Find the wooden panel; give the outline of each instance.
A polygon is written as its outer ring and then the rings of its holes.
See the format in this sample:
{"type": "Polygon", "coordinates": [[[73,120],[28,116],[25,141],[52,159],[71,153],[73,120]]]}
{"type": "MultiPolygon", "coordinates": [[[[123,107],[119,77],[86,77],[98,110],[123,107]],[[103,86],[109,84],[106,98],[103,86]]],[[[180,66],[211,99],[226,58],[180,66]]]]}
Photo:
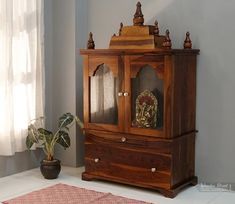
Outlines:
{"type": "Polygon", "coordinates": [[[142,64],[145,63],[143,64],[150,63],[164,63],[164,56],[159,55],[155,56],[157,55],[133,55],[135,56],[130,56],[130,62],[131,64],[142,63],[142,64]]]}
{"type": "Polygon", "coordinates": [[[156,172],[152,173],[149,169],[143,168],[134,167],[126,165],[107,162],[108,161],[101,161],[97,163],[95,163],[93,159],[85,158],[86,173],[87,173],[98,176],[102,178],[108,178],[108,180],[120,182],[132,185],[138,185],[143,186],[167,188],[168,190],[170,187],[170,175],[164,173],[158,172],[156,172]]]}
{"type": "Polygon", "coordinates": [[[164,80],[164,56],[146,55],[148,56],[139,55],[135,55],[137,56],[130,56],[131,70],[131,78],[132,78],[136,77],[137,73],[141,70],[140,69],[146,65],[148,65],[155,69],[156,73],[156,74],[160,80],[161,79],[164,80]]]}
{"type": "Polygon", "coordinates": [[[176,136],[182,135],[195,130],[195,122],[196,112],[195,114],[196,106],[196,56],[183,55],[179,55],[174,57],[174,81],[173,112],[174,116],[173,117],[173,137],[178,137],[176,136]]]}
{"type": "Polygon", "coordinates": [[[125,55],[157,55],[155,56],[162,55],[160,56],[167,55],[198,55],[200,50],[196,49],[171,49],[169,50],[156,48],[154,49],[81,49],[80,52],[81,55],[97,55],[95,56],[102,55],[108,56],[125,55]]]}
{"type": "Polygon", "coordinates": [[[191,133],[181,137],[174,139],[173,148],[173,155],[172,153],[173,159],[173,167],[172,171],[173,175],[172,180],[172,187],[176,186],[188,180],[193,177],[194,177],[195,173],[195,133],[191,133]]]}
{"type": "Polygon", "coordinates": [[[155,45],[154,36],[150,36],[146,35],[147,36],[137,36],[139,37],[131,36],[133,37],[125,36],[114,36],[111,38],[110,45],[109,44],[110,49],[154,49],[155,45]]]}
{"type": "Polygon", "coordinates": [[[147,35],[147,37],[150,33],[151,35],[149,26],[125,26],[122,28],[121,35],[124,36],[132,36],[147,35]]]}
{"type": "Polygon", "coordinates": [[[170,140],[166,140],[154,137],[144,136],[120,133],[116,133],[100,131],[91,130],[87,130],[86,133],[86,141],[91,143],[101,143],[109,146],[110,145],[114,145],[112,146],[123,148],[123,147],[127,148],[138,149],[138,151],[145,152],[149,152],[161,154],[171,154],[173,149],[172,148],[172,141],[170,140]],[[123,143],[122,139],[124,138],[126,139],[123,143]]]}
{"type": "Polygon", "coordinates": [[[86,157],[89,158],[93,159],[97,158],[101,161],[112,162],[110,163],[115,163],[137,167],[145,168],[151,171],[151,168],[156,168],[157,173],[158,172],[162,172],[168,174],[170,173],[171,167],[171,155],[155,154],[145,153],[134,150],[128,147],[128,145],[124,145],[128,148],[123,147],[124,148],[116,148],[115,146],[109,145],[104,145],[101,143],[90,143],[86,142],[86,157]]]}
{"type": "Polygon", "coordinates": [[[88,63],[89,58],[86,54],[84,57],[83,55],[83,105],[84,111],[83,109],[84,119],[84,128],[88,128],[87,123],[88,125],[89,119],[89,79],[88,81],[89,73],[88,75],[89,71],[89,61],[88,63]]]}
{"type": "Polygon", "coordinates": [[[102,56],[90,56],[89,59],[89,76],[93,76],[96,70],[99,65],[106,64],[111,70],[114,76],[117,77],[118,75],[118,69],[119,71],[118,64],[118,56],[108,56],[110,57],[102,56]]]}
{"type": "Polygon", "coordinates": [[[164,136],[165,138],[169,138],[172,137],[172,115],[173,113],[172,107],[173,83],[173,79],[172,75],[173,69],[172,60],[173,56],[170,56],[166,55],[165,58],[165,65],[164,80],[165,78],[164,85],[164,120],[163,118],[164,124],[164,136]]]}

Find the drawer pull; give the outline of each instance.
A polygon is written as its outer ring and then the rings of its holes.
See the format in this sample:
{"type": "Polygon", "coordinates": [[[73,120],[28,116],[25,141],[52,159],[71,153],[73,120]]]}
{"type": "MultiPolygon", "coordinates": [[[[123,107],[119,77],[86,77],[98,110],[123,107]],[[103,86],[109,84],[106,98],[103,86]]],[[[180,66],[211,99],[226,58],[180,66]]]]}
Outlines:
{"type": "Polygon", "coordinates": [[[123,94],[124,93],[120,92],[118,94],[119,97],[123,96],[123,94]]]}
{"type": "Polygon", "coordinates": [[[122,137],[121,140],[122,142],[126,142],[126,138],[124,137],[122,137]]]}
{"type": "Polygon", "coordinates": [[[156,172],[156,168],[151,168],[151,172],[154,172],[152,173],[156,172]]]}
{"type": "Polygon", "coordinates": [[[101,160],[98,158],[96,158],[94,159],[95,163],[97,163],[101,160]]]}

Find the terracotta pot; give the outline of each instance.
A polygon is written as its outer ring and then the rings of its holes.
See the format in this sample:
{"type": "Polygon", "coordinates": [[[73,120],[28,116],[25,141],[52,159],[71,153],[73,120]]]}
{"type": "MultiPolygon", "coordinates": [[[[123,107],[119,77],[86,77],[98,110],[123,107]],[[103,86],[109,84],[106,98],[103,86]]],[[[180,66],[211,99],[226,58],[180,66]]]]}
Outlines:
{"type": "Polygon", "coordinates": [[[43,160],[42,159],[40,168],[41,172],[45,179],[56,179],[58,176],[61,170],[60,160],[58,160],[54,159],[53,161],[43,160]]]}

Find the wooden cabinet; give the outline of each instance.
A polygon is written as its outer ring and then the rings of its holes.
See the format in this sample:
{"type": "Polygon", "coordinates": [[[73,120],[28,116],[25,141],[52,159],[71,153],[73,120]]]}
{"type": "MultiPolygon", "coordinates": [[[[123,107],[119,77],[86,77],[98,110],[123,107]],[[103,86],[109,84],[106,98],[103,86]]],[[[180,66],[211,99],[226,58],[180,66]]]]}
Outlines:
{"type": "MultiPolygon", "coordinates": [[[[158,190],[166,196],[174,197],[183,186],[190,184],[197,184],[197,178],[194,173],[195,165],[195,108],[196,86],[196,60],[199,50],[191,49],[191,41],[187,32],[183,49],[171,49],[171,42],[168,30],[164,36],[159,35],[159,31],[157,23],[153,26],[149,26],[141,24],[135,25],[141,15],[134,15],[134,26],[121,26],[118,36],[114,35],[111,39],[109,49],[94,49],[94,43],[91,33],[87,48],[80,51],[83,57],[84,67],[84,115],[85,141],[85,171],[82,176],[83,180],[102,179],[158,190]]],[[[141,14],[140,6],[138,2],[136,14],[141,14]]]]}

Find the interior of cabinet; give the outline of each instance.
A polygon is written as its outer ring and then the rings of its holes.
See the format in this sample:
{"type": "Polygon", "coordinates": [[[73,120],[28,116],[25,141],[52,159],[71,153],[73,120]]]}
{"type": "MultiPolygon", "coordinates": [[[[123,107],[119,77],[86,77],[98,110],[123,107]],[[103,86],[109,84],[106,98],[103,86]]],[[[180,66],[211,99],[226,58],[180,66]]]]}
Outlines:
{"type": "Polygon", "coordinates": [[[99,65],[94,73],[90,78],[90,121],[88,122],[93,123],[114,124],[118,124],[118,113],[117,102],[118,84],[118,80],[116,76],[115,78],[111,70],[106,64],[101,64],[103,65],[99,65]]]}
{"type": "Polygon", "coordinates": [[[159,79],[155,72],[154,68],[149,65],[145,65],[139,69],[136,75],[131,78],[131,123],[132,127],[144,128],[159,129],[163,128],[163,107],[164,85],[163,80],[159,79]]]}

